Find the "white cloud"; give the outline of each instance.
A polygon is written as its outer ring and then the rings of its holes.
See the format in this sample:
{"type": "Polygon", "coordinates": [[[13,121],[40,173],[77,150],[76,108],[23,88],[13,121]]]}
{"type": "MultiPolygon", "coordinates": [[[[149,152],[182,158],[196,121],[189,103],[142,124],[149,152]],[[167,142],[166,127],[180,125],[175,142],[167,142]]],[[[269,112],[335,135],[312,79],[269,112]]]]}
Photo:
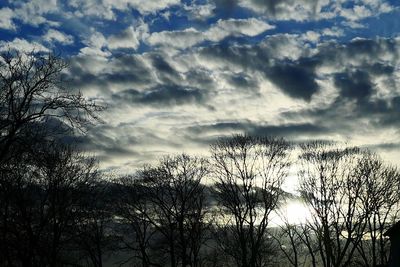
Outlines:
{"type": "Polygon", "coordinates": [[[16,28],[14,23],[12,19],[13,19],[14,15],[13,11],[9,8],[4,8],[0,9],[0,28],[10,30],[12,30],[16,28]]]}
{"type": "Polygon", "coordinates": [[[313,31],[308,31],[302,35],[303,40],[306,41],[315,43],[318,42],[321,36],[321,34],[317,32],[313,31]]]}
{"type": "Polygon", "coordinates": [[[149,28],[148,30],[148,25],[142,22],[139,26],[135,27],[131,26],[127,28],[118,34],[112,35],[107,39],[107,44],[110,49],[127,48],[137,49],[139,47],[140,43],[143,39],[147,38],[149,34],[148,35],[149,28]]]}
{"type": "Polygon", "coordinates": [[[14,18],[18,19],[29,25],[37,26],[41,24],[47,23],[51,25],[55,23],[42,16],[51,13],[59,13],[59,8],[57,0],[37,0],[35,1],[29,1],[23,4],[19,7],[14,10],[15,14],[14,18]]]}
{"type": "MultiPolygon", "coordinates": [[[[270,18],[281,20],[288,20],[303,21],[317,18],[321,18],[322,9],[327,6],[330,2],[330,0],[311,1],[309,0],[295,0],[273,1],[244,0],[239,0],[238,2],[239,6],[249,9],[256,13],[263,14],[270,18]]],[[[329,14],[323,14],[325,15],[331,16],[331,14],[327,13],[329,14]]]]}
{"type": "Polygon", "coordinates": [[[1,41],[0,42],[0,51],[5,51],[9,49],[14,49],[23,52],[29,52],[33,51],[38,52],[46,52],[50,51],[46,47],[39,43],[35,42],[30,42],[24,39],[16,38],[14,40],[9,42],[1,41]]]}
{"type": "Polygon", "coordinates": [[[169,46],[177,48],[185,48],[193,46],[203,41],[210,41],[217,42],[229,36],[248,36],[252,37],[260,34],[275,27],[263,21],[253,18],[248,19],[237,19],[219,20],[207,30],[203,32],[197,30],[193,28],[189,28],[181,31],[166,31],[153,33],[147,40],[148,43],[152,45],[169,46]]]}
{"type": "Polygon", "coordinates": [[[44,40],[50,43],[57,42],[62,44],[65,45],[73,44],[74,40],[73,36],[69,35],[54,29],[49,29],[45,35],[43,37],[44,40]]]}
{"type": "Polygon", "coordinates": [[[344,36],[344,32],[343,29],[341,29],[337,27],[334,27],[330,28],[326,28],[323,30],[322,31],[322,35],[325,36],[339,37],[344,36]]]}
{"type": "Polygon", "coordinates": [[[366,18],[379,15],[385,13],[391,12],[394,8],[384,0],[366,0],[358,2],[360,4],[355,5],[351,8],[343,8],[342,4],[336,6],[336,10],[338,15],[343,17],[347,19],[350,23],[354,23],[352,28],[360,28],[356,22],[366,18]]]}
{"type": "Polygon", "coordinates": [[[115,19],[115,15],[111,7],[103,5],[104,4],[97,2],[99,1],[87,0],[70,0],[68,3],[69,6],[76,9],[76,10],[73,11],[74,16],[80,18],[88,16],[93,17],[97,17],[109,20],[113,20],[115,19]]]}
{"type": "Polygon", "coordinates": [[[102,33],[98,32],[93,29],[91,29],[92,33],[88,38],[83,40],[83,43],[87,46],[80,49],[80,55],[91,56],[103,57],[104,58],[110,56],[111,54],[109,51],[102,49],[107,46],[107,42],[105,37],[104,37],[102,33]]]}
{"type": "Polygon", "coordinates": [[[170,31],[156,32],[151,34],[147,41],[151,45],[171,46],[177,48],[183,48],[190,47],[204,40],[204,37],[202,33],[193,28],[189,28],[181,31],[170,31]]]}
{"type": "Polygon", "coordinates": [[[203,20],[204,20],[214,15],[214,9],[216,8],[215,4],[211,4],[209,3],[202,5],[197,5],[194,3],[189,4],[191,5],[185,5],[184,7],[185,11],[187,11],[190,19],[203,20]]]}
{"type": "Polygon", "coordinates": [[[229,36],[239,36],[243,35],[252,37],[260,34],[268,30],[275,28],[275,27],[263,21],[253,18],[248,19],[236,19],[220,20],[214,25],[205,33],[206,39],[213,41],[218,41],[223,39],[229,36]]]}
{"type": "Polygon", "coordinates": [[[367,7],[362,5],[357,5],[352,8],[341,9],[340,11],[340,15],[347,19],[351,21],[355,21],[368,17],[370,17],[372,14],[371,10],[367,7]]]}
{"type": "Polygon", "coordinates": [[[331,19],[340,16],[352,21],[356,21],[368,17],[375,16],[392,11],[395,8],[389,4],[387,0],[356,0],[352,1],[344,0],[279,0],[270,1],[248,0],[232,0],[227,2],[237,3],[240,7],[248,9],[258,14],[261,14],[270,19],[303,21],[312,20],[322,20],[331,19]],[[355,6],[348,7],[349,2],[355,6]]]}
{"type": "Polygon", "coordinates": [[[92,47],[101,48],[105,46],[107,42],[106,43],[106,39],[102,33],[95,31],[93,28],[91,29],[92,33],[89,37],[84,40],[83,39],[83,43],[87,45],[92,47]]]}
{"type": "Polygon", "coordinates": [[[105,0],[102,2],[106,5],[109,5],[116,9],[122,10],[126,10],[130,7],[139,11],[141,14],[154,13],[161,10],[165,9],[173,5],[179,4],[181,2],[178,0],[160,0],[156,1],[142,0],[105,0]]]}
{"type": "Polygon", "coordinates": [[[345,21],[341,23],[343,24],[341,25],[355,29],[358,29],[365,28],[367,27],[363,24],[356,21],[345,21]]]}
{"type": "Polygon", "coordinates": [[[75,8],[74,14],[79,17],[90,16],[98,17],[109,20],[116,20],[115,10],[123,11],[127,11],[131,9],[135,9],[142,14],[146,14],[155,13],[159,11],[163,10],[173,5],[179,4],[181,2],[178,0],[160,0],[156,1],[150,0],[104,0],[100,1],[92,0],[72,0],[67,4],[71,7],[75,8]]]}

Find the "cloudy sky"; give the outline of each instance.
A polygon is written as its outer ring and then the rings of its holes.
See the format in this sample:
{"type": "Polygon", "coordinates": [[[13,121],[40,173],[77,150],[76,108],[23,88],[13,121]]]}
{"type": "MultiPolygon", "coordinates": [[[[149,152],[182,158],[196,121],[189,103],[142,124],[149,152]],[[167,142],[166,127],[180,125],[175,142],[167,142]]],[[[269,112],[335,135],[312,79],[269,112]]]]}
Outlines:
{"type": "Polygon", "coordinates": [[[31,0],[1,0],[0,5],[0,50],[10,47],[22,50],[57,51],[67,58],[70,66],[63,76],[72,90],[79,90],[89,97],[107,105],[109,109],[101,114],[105,123],[94,126],[78,140],[82,146],[99,156],[104,168],[115,169],[134,168],[163,154],[180,152],[203,153],[208,150],[208,144],[219,137],[239,133],[282,136],[294,141],[316,139],[344,141],[372,148],[394,163],[400,164],[400,19],[400,3],[396,0],[155,0],[31,0]]]}

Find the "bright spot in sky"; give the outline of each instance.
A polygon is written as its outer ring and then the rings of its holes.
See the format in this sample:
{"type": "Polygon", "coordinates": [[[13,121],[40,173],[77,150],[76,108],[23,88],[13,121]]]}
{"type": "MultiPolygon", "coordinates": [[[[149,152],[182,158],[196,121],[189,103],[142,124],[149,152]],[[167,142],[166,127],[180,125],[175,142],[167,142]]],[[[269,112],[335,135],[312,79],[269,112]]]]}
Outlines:
{"type": "Polygon", "coordinates": [[[272,217],[272,225],[270,226],[275,226],[282,225],[286,223],[295,224],[300,224],[305,223],[311,219],[312,217],[311,213],[308,207],[302,202],[298,200],[290,200],[285,204],[287,205],[282,206],[272,217]]]}
{"type": "Polygon", "coordinates": [[[312,218],[309,208],[303,203],[299,201],[290,201],[283,210],[286,211],[286,215],[289,222],[290,223],[304,223],[311,218],[312,218]]]}

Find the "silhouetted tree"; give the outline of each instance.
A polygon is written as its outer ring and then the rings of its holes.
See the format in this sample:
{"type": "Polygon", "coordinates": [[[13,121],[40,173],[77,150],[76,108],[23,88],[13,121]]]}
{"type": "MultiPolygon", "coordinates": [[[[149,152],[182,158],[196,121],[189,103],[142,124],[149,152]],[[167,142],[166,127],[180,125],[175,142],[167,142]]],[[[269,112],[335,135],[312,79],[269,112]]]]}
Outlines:
{"type": "Polygon", "coordinates": [[[265,256],[272,252],[268,250],[267,229],[272,211],[277,207],[279,198],[283,192],[281,186],[287,176],[289,164],[289,151],[291,147],[287,142],[281,139],[238,135],[227,139],[221,139],[211,146],[211,150],[213,162],[212,166],[213,176],[216,180],[215,187],[216,198],[221,209],[218,217],[215,221],[222,226],[217,230],[221,233],[218,237],[217,241],[224,252],[233,258],[237,266],[246,267],[264,266],[266,263],[265,256]]]}
{"type": "Polygon", "coordinates": [[[291,222],[290,219],[291,214],[285,214],[280,211],[281,224],[277,226],[272,236],[277,243],[280,250],[283,255],[283,260],[280,260],[281,263],[285,263],[294,267],[307,266],[317,267],[317,260],[316,253],[318,253],[318,249],[316,241],[309,226],[306,221],[302,222],[291,222]]]}
{"type": "Polygon", "coordinates": [[[119,215],[125,219],[132,227],[135,234],[133,238],[137,243],[143,266],[157,265],[151,260],[148,253],[150,241],[156,244],[158,249],[166,252],[167,257],[158,264],[165,267],[167,259],[170,266],[199,266],[200,262],[199,254],[204,238],[204,231],[207,224],[205,220],[206,207],[205,202],[204,186],[202,182],[207,173],[207,163],[204,159],[192,157],[184,154],[176,157],[164,157],[157,166],[144,168],[136,177],[125,177],[122,181],[127,191],[123,194],[127,200],[121,204],[119,215]]]}
{"type": "Polygon", "coordinates": [[[96,165],[94,160],[85,157],[80,153],[69,147],[52,142],[44,142],[35,146],[35,154],[24,154],[7,162],[2,164],[0,171],[1,205],[0,217],[1,241],[1,250],[4,266],[59,266],[67,263],[71,260],[66,250],[69,248],[74,237],[77,224],[82,220],[80,207],[91,187],[96,176],[96,165]]]}
{"type": "Polygon", "coordinates": [[[357,170],[362,181],[363,192],[361,196],[361,200],[363,204],[364,213],[367,214],[367,224],[365,237],[358,247],[358,251],[362,259],[362,265],[375,267],[388,265],[389,249],[388,239],[383,235],[391,226],[395,222],[399,219],[399,206],[400,196],[399,192],[400,186],[400,174],[397,168],[387,165],[376,155],[372,153],[365,153],[358,166],[357,170]]]}
{"type": "Polygon", "coordinates": [[[86,159],[82,154],[67,146],[62,145],[56,140],[55,135],[73,129],[84,130],[87,124],[98,119],[96,112],[104,108],[85,99],[80,92],[75,93],[65,87],[61,78],[61,73],[67,66],[64,60],[53,54],[27,53],[10,50],[0,55],[0,217],[0,262],[7,266],[19,265],[28,266],[56,266],[61,258],[61,249],[71,236],[66,233],[71,230],[71,225],[76,225],[78,217],[78,205],[84,196],[83,192],[90,186],[85,179],[93,178],[91,170],[95,167],[94,161],[86,159]]]}
{"type": "Polygon", "coordinates": [[[153,226],[150,204],[147,193],[147,189],[140,177],[133,175],[128,176],[124,176],[117,181],[117,188],[118,197],[114,203],[116,215],[121,218],[121,224],[118,230],[121,237],[122,246],[119,248],[133,253],[133,256],[124,261],[128,262],[135,258],[139,259],[143,267],[158,266],[157,261],[153,258],[151,256],[156,230],[153,226]]]}
{"type": "Polygon", "coordinates": [[[313,217],[308,226],[317,240],[321,264],[326,267],[331,267],[348,266],[352,263],[354,252],[362,239],[366,224],[366,215],[362,207],[361,199],[363,192],[363,182],[362,178],[357,171],[357,166],[361,156],[359,149],[348,147],[344,148],[336,147],[331,144],[320,142],[312,142],[312,143],[301,145],[302,151],[300,158],[301,166],[299,171],[300,183],[300,189],[304,199],[311,209],[313,217]]]}
{"type": "Polygon", "coordinates": [[[33,52],[28,53],[18,52],[10,50],[0,56],[0,162],[1,162],[13,156],[9,152],[16,152],[17,147],[11,148],[15,142],[26,142],[24,133],[30,130],[33,124],[43,123],[50,118],[56,118],[59,122],[67,123],[74,128],[84,129],[85,124],[89,123],[93,119],[98,119],[96,112],[104,108],[88,101],[79,92],[75,93],[65,87],[60,75],[67,66],[64,60],[53,54],[41,54],[33,52]]]}
{"type": "Polygon", "coordinates": [[[105,258],[111,255],[116,249],[117,244],[115,224],[113,218],[115,214],[114,206],[112,202],[115,196],[110,196],[114,192],[109,191],[109,186],[108,182],[95,179],[92,183],[81,204],[78,208],[80,213],[81,218],[79,222],[75,227],[75,236],[73,242],[78,255],[81,260],[91,266],[96,267],[102,267],[104,263],[105,258]]]}

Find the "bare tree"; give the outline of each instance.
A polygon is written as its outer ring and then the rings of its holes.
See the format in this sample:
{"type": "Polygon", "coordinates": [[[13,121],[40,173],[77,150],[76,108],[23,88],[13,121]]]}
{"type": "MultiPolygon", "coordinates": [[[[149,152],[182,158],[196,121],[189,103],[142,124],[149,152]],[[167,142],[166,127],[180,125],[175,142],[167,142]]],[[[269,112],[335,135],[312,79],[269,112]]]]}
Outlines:
{"type": "Polygon", "coordinates": [[[282,266],[290,265],[294,267],[307,266],[317,267],[317,256],[318,250],[317,243],[309,226],[306,221],[291,222],[290,218],[291,214],[285,213],[283,210],[278,213],[282,222],[277,226],[272,236],[277,244],[283,255],[283,260],[280,261],[287,264],[282,266]]]}
{"type": "Polygon", "coordinates": [[[129,252],[133,252],[133,256],[124,261],[124,263],[128,262],[137,257],[143,267],[160,266],[151,255],[154,241],[156,233],[156,229],[153,225],[151,211],[150,207],[151,203],[148,198],[147,189],[140,177],[136,175],[129,175],[118,179],[116,182],[116,192],[118,193],[118,197],[114,203],[116,215],[122,218],[121,224],[118,230],[122,244],[120,247],[121,250],[128,250],[129,252]]]}
{"type": "Polygon", "coordinates": [[[75,128],[84,129],[84,126],[93,119],[99,120],[96,113],[104,108],[92,102],[87,101],[80,92],[74,93],[70,89],[64,88],[60,74],[67,66],[64,60],[53,54],[41,54],[33,52],[28,53],[16,52],[11,50],[0,55],[0,162],[11,157],[10,152],[14,152],[15,148],[11,148],[13,143],[18,141],[24,142],[24,133],[31,128],[32,124],[43,123],[50,118],[55,118],[61,122],[67,123],[75,128]]]}
{"type": "Polygon", "coordinates": [[[81,219],[75,227],[75,233],[73,243],[81,262],[85,262],[89,265],[95,267],[102,267],[104,263],[105,258],[109,257],[115,251],[117,240],[115,233],[116,232],[113,217],[115,213],[113,202],[115,196],[112,196],[113,192],[110,191],[108,182],[97,180],[95,180],[87,192],[79,208],[80,215],[81,219]]]}
{"type": "MultiPolygon", "coordinates": [[[[171,266],[199,266],[200,262],[199,254],[203,241],[206,224],[205,217],[206,210],[203,180],[207,173],[207,163],[204,159],[192,157],[184,154],[176,157],[165,157],[156,167],[145,167],[136,178],[130,177],[122,184],[127,185],[131,179],[138,179],[134,183],[133,191],[128,192],[132,201],[124,203],[121,216],[128,220],[133,227],[136,234],[142,258],[143,266],[155,265],[149,261],[148,249],[149,237],[157,241],[158,248],[165,251],[171,266]],[[153,228],[156,233],[149,232],[149,227],[153,228]]],[[[160,264],[165,266],[165,260],[160,264]]]]}
{"type": "Polygon", "coordinates": [[[300,181],[300,189],[304,199],[311,209],[313,217],[309,225],[313,235],[317,238],[320,259],[324,267],[330,267],[349,266],[352,262],[354,253],[363,236],[366,225],[366,215],[362,208],[361,197],[363,193],[363,181],[357,171],[357,166],[361,154],[358,148],[345,148],[335,147],[334,145],[321,142],[312,142],[312,143],[301,145],[302,151],[300,158],[301,166],[299,171],[300,181]]]}
{"type": "Polygon", "coordinates": [[[223,251],[233,258],[237,266],[248,267],[263,266],[267,264],[264,257],[268,252],[268,246],[267,229],[271,212],[277,207],[279,198],[283,192],[281,186],[287,176],[289,164],[289,151],[291,147],[287,142],[281,139],[238,135],[227,139],[221,139],[210,147],[213,161],[213,175],[216,181],[216,194],[221,210],[216,221],[222,225],[219,230],[224,234],[217,240],[223,251]]]}
{"type": "Polygon", "coordinates": [[[56,266],[67,263],[71,260],[67,251],[75,234],[74,229],[81,219],[80,207],[96,175],[96,165],[94,160],[88,158],[68,147],[51,142],[35,146],[35,157],[23,155],[19,158],[14,158],[6,164],[2,164],[0,172],[2,194],[8,195],[2,201],[0,217],[1,243],[2,266],[56,266]]]}
{"type": "Polygon", "coordinates": [[[389,249],[388,238],[384,237],[384,234],[399,217],[398,211],[400,198],[399,192],[400,186],[400,174],[397,168],[387,165],[376,155],[370,152],[366,152],[360,162],[358,169],[359,175],[363,182],[363,193],[361,197],[365,214],[368,214],[367,221],[367,226],[364,240],[358,245],[358,251],[362,259],[363,266],[384,266],[388,264],[389,249]]]}
{"type": "Polygon", "coordinates": [[[53,54],[25,53],[10,50],[0,56],[0,174],[1,178],[0,193],[1,220],[0,225],[0,258],[10,266],[14,266],[16,258],[25,266],[38,266],[55,265],[60,255],[60,247],[63,242],[68,224],[77,217],[76,201],[81,200],[81,191],[88,186],[83,180],[91,175],[83,173],[94,168],[94,161],[88,162],[83,156],[70,147],[61,145],[55,141],[56,128],[78,129],[83,130],[88,123],[99,119],[95,114],[103,108],[92,102],[86,100],[81,93],[75,93],[64,87],[60,74],[68,66],[61,58],[53,54]]]}

